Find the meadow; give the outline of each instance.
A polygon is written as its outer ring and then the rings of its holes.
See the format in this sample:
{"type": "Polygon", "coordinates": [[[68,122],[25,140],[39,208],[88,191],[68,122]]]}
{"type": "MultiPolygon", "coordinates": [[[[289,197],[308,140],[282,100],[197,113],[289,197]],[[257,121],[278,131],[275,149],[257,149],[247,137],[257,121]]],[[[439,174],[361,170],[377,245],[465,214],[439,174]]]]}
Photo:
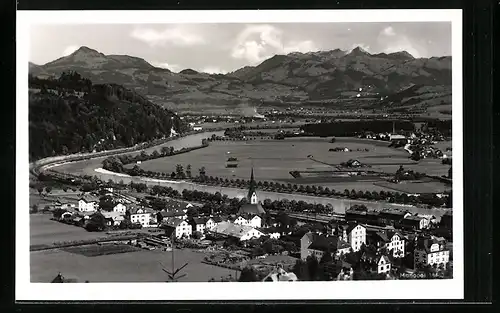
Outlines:
{"type": "MultiPolygon", "coordinates": [[[[88,257],[80,254],[66,252],[61,250],[53,250],[39,251],[30,253],[31,282],[50,282],[60,271],[65,277],[75,278],[84,283],[87,279],[90,283],[99,282],[164,282],[168,280],[167,274],[163,272],[162,267],[171,270],[171,253],[159,250],[143,250],[126,253],[112,254],[88,257]]],[[[237,271],[201,263],[205,255],[188,249],[175,251],[175,264],[176,268],[181,266],[188,262],[188,264],[181,273],[187,273],[186,277],[181,278],[179,282],[206,282],[211,278],[218,280],[229,275],[235,276],[237,271]]]]}
{"type": "Polygon", "coordinates": [[[80,240],[88,240],[103,237],[104,233],[94,232],[88,232],[83,228],[58,222],[51,220],[52,214],[30,214],[30,245],[39,245],[50,244],[56,242],[60,242],[80,240]]]}
{"type": "MultiPolygon", "coordinates": [[[[193,175],[197,175],[199,168],[204,167],[208,176],[225,177],[231,179],[248,179],[252,166],[257,180],[277,181],[282,183],[303,184],[316,184],[336,189],[345,188],[367,190],[390,190],[382,186],[374,186],[374,182],[380,181],[380,178],[343,177],[327,177],[323,174],[307,173],[301,178],[295,179],[290,175],[290,171],[308,172],[323,171],[335,171],[337,165],[350,159],[356,159],[365,164],[370,165],[368,170],[387,173],[395,173],[401,164],[407,169],[434,175],[443,175],[447,174],[448,167],[441,164],[441,159],[425,159],[417,163],[409,159],[409,155],[405,150],[388,147],[389,143],[355,138],[337,138],[336,143],[330,143],[328,138],[312,138],[300,137],[282,140],[220,141],[211,142],[208,147],[179,155],[146,161],[139,164],[141,168],[148,171],[171,173],[175,170],[177,164],[181,164],[185,168],[191,164],[193,175]],[[238,168],[226,168],[226,162],[229,157],[234,157],[238,159],[238,168]],[[346,147],[352,151],[346,152],[333,152],[328,149],[336,147],[346,147]]],[[[135,166],[129,163],[128,167],[135,166]]]]}

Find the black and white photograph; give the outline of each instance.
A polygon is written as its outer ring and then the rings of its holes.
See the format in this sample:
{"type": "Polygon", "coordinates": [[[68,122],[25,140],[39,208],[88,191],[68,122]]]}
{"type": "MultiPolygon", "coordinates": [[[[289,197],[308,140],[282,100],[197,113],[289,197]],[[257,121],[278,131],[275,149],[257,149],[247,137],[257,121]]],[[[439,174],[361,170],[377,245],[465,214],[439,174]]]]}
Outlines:
{"type": "Polygon", "coordinates": [[[341,10],[337,11],[116,11],[18,12],[16,232],[16,298],[50,300],[124,300],[391,299],[459,299],[463,297],[462,108],[462,16],[460,10],[341,10]]]}

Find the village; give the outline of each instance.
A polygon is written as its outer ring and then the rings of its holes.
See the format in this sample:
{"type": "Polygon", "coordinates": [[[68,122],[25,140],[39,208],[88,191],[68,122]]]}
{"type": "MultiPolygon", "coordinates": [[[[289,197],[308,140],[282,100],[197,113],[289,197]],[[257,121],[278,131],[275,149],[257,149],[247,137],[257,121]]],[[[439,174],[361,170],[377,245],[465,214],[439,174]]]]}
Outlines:
{"type": "MultiPolygon", "coordinates": [[[[167,197],[157,197],[149,195],[143,190],[144,198],[122,186],[106,184],[80,197],[77,202],[56,201],[49,207],[53,220],[85,229],[89,232],[125,232],[128,237],[92,242],[101,245],[126,245],[145,250],[158,250],[164,253],[188,249],[204,254],[202,263],[234,270],[234,276],[221,277],[220,281],[276,281],[339,280],[452,278],[452,258],[451,213],[446,213],[438,220],[434,215],[411,213],[403,209],[370,210],[365,206],[354,205],[342,214],[322,214],[322,219],[307,212],[293,214],[283,208],[269,207],[269,201],[259,200],[257,187],[252,170],[248,193],[238,204],[237,214],[226,214],[198,201],[189,201],[167,197]]],[[[129,248],[119,249],[115,247],[110,253],[128,252],[129,248]]],[[[219,281],[218,277],[209,277],[206,281],[219,281]]],[[[90,243],[81,242],[70,244],[76,246],[90,243]]]]}

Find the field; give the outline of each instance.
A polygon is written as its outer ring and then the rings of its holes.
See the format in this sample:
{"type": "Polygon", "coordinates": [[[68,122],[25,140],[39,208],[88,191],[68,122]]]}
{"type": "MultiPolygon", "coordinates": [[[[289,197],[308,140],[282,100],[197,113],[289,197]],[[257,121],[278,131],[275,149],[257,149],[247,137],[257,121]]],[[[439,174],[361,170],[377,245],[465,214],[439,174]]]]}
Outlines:
{"type": "Polygon", "coordinates": [[[56,221],[51,220],[52,214],[30,214],[30,245],[37,245],[50,244],[56,242],[60,242],[80,240],[87,240],[99,238],[105,236],[105,234],[97,232],[88,232],[83,228],[71,225],[64,224],[56,221]]]}
{"type": "MultiPolygon", "coordinates": [[[[163,272],[162,268],[171,269],[171,252],[142,250],[131,253],[121,253],[89,257],[79,254],[71,253],[60,250],[49,250],[45,251],[30,252],[31,282],[50,282],[60,271],[65,277],[76,278],[81,282],[87,281],[94,282],[163,282],[168,280],[167,274],[163,272]]],[[[236,271],[201,263],[205,254],[185,249],[175,251],[175,266],[180,267],[187,262],[189,263],[181,273],[187,273],[186,277],[180,279],[181,282],[206,282],[211,278],[218,280],[229,275],[235,276],[236,271]]]]}
{"type": "Polygon", "coordinates": [[[62,248],[63,251],[81,255],[88,257],[94,257],[113,254],[126,253],[140,251],[141,249],[130,245],[124,244],[120,244],[106,243],[108,244],[97,245],[97,244],[78,246],[62,248]]]}
{"type": "Polygon", "coordinates": [[[252,166],[257,180],[265,180],[296,184],[317,184],[335,189],[344,188],[378,191],[390,189],[384,186],[375,186],[373,182],[379,182],[380,178],[354,177],[333,177],[317,173],[307,173],[301,178],[293,178],[289,172],[294,170],[304,172],[335,171],[337,165],[350,159],[356,159],[365,164],[370,165],[369,170],[394,174],[401,164],[407,169],[426,173],[432,175],[442,175],[447,174],[448,166],[442,165],[440,159],[426,159],[416,163],[408,158],[408,153],[402,149],[396,149],[388,147],[388,143],[354,138],[337,138],[336,143],[329,143],[328,138],[303,138],[291,138],[284,140],[261,140],[229,142],[212,142],[209,147],[180,155],[152,160],[143,162],[140,167],[148,171],[157,171],[169,173],[175,170],[176,164],[181,164],[185,167],[190,163],[195,175],[200,167],[205,166],[208,176],[216,176],[237,179],[248,179],[252,166]],[[238,161],[238,168],[226,168],[226,161],[228,157],[236,157],[238,161]],[[350,148],[351,152],[329,152],[329,148],[344,147],[350,148]]]}
{"type": "Polygon", "coordinates": [[[392,189],[395,191],[407,193],[433,193],[440,192],[442,193],[451,189],[450,186],[446,186],[446,185],[439,182],[433,181],[411,181],[405,182],[403,181],[398,184],[389,182],[380,182],[375,184],[380,186],[392,189]]]}

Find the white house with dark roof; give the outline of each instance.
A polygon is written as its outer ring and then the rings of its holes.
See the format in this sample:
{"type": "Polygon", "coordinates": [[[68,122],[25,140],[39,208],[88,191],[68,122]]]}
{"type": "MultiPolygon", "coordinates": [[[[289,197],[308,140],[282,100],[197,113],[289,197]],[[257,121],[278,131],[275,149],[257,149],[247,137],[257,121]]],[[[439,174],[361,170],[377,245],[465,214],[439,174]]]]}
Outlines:
{"type": "Polygon", "coordinates": [[[155,227],[158,225],[155,223],[154,216],[154,212],[152,209],[140,207],[134,207],[130,209],[129,208],[130,221],[133,223],[138,223],[142,225],[142,227],[155,227]]]}
{"type": "Polygon", "coordinates": [[[359,251],[362,245],[367,243],[366,242],[366,229],[363,225],[359,224],[351,224],[345,229],[344,230],[344,241],[348,242],[351,246],[354,252],[359,251]],[[347,240],[345,240],[345,237],[347,237],[347,240]]]}
{"type": "Polygon", "coordinates": [[[262,226],[262,220],[260,216],[251,214],[242,214],[237,216],[233,223],[240,225],[244,225],[249,226],[256,228],[261,228],[262,226]]]}
{"type": "Polygon", "coordinates": [[[125,217],[123,213],[117,212],[111,211],[113,212],[108,212],[102,211],[104,212],[101,212],[105,219],[106,219],[108,226],[119,226],[122,221],[124,221],[125,217]]]}
{"type": "Polygon", "coordinates": [[[404,257],[405,255],[405,238],[401,233],[397,232],[396,232],[390,237],[390,241],[386,244],[387,250],[391,251],[392,254],[394,258],[404,257]]]}
{"type": "Polygon", "coordinates": [[[195,217],[191,219],[190,219],[189,223],[192,227],[192,232],[197,231],[203,233],[205,232],[205,230],[208,219],[204,217],[195,217]]]}
{"type": "Polygon", "coordinates": [[[445,265],[449,262],[450,255],[450,251],[446,248],[446,240],[441,237],[436,237],[432,236],[431,238],[418,239],[414,252],[414,261],[415,267],[425,265],[431,265],[431,266],[435,264],[440,265],[440,264],[445,265]]]}
{"type": "Polygon", "coordinates": [[[377,272],[380,274],[390,273],[392,265],[388,257],[384,255],[382,255],[379,260],[377,264],[377,272]]]}
{"type": "Polygon", "coordinates": [[[161,227],[165,229],[167,237],[168,236],[172,236],[170,235],[174,234],[176,238],[191,237],[193,232],[193,228],[192,227],[186,220],[173,217],[170,217],[163,220],[162,223],[161,227]]]}
{"type": "Polygon", "coordinates": [[[111,211],[118,213],[125,214],[126,212],[126,206],[121,203],[117,203],[113,208],[113,210],[111,211]]]}
{"type": "Polygon", "coordinates": [[[81,212],[92,212],[96,211],[97,204],[96,201],[85,198],[83,197],[79,199],[78,204],[78,211],[81,212]]]}
{"type": "Polygon", "coordinates": [[[264,236],[269,236],[270,239],[279,239],[281,236],[281,234],[279,230],[275,227],[271,227],[267,228],[256,228],[264,234],[264,236]]]}

